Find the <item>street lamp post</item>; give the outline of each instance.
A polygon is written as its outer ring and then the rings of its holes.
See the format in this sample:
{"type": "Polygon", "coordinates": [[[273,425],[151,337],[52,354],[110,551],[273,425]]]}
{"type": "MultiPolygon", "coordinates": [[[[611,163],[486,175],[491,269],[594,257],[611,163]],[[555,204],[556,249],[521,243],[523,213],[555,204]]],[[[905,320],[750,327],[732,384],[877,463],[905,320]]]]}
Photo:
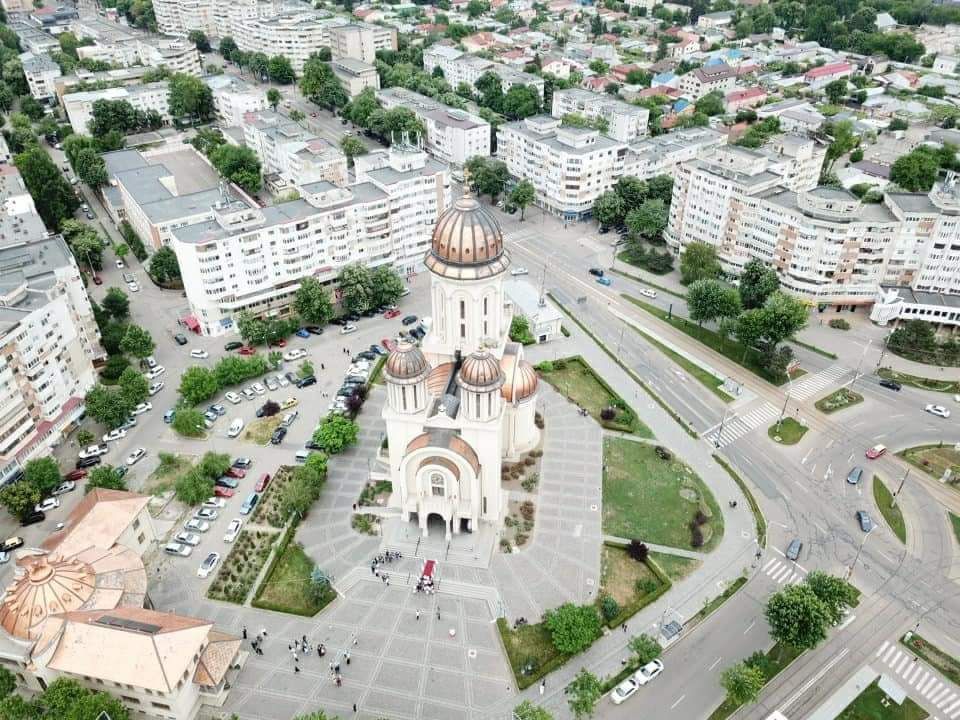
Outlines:
{"type": "Polygon", "coordinates": [[[872,344],[872,339],[869,339],[865,346],[857,367],[854,377],[850,384],[850,390],[853,391],[854,386],[856,382],[861,376],[861,368],[867,352],[872,344]]]}
{"type": "Polygon", "coordinates": [[[906,480],[910,473],[910,469],[908,468],[905,473],[900,483],[898,488],[894,494],[892,499],[891,508],[896,507],[897,503],[897,499],[899,495],[902,490],[906,480]]]}
{"type": "Polygon", "coordinates": [[[784,418],[791,395],[792,391],[792,379],[788,372],[787,376],[788,382],[788,389],[785,395],[784,403],[779,417],[777,423],[777,432],[780,433],[781,423],[784,418]]]}
{"type": "Polygon", "coordinates": [[[873,531],[876,526],[873,526],[864,536],[859,546],[855,557],[848,569],[845,580],[849,582],[851,576],[855,566],[859,558],[866,541],[869,536],[873,531]]]}
{"type": "Polygon", "coordinates": [[[724,413],[716,436],[714,440],[714,444],[716,448],[720,447],[721,438],[728,412],[727,408],[724,408],[724,413]]]}

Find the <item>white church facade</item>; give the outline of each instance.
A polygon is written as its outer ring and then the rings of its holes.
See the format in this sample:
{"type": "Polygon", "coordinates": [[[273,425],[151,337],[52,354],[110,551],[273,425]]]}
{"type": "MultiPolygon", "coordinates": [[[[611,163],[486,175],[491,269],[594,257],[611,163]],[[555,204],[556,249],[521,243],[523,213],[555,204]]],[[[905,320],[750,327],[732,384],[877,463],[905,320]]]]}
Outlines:
{"type": "Polygon", "coordinates": [[[468,193],[449,208],[437,221],[424,263],[431,274],[432,324],[420,347],[404,342],[389,356],[384,367],[388,396],[383,412],[387,432],[390,481],[404,521],[416,518],[422,533],[426,536],[431,515],[442,519],[447,539],[463,531],[474,531],[484,522],[499,530],[506,513],[506,496],[501,487],[501,465],[516,460],[540,442],[535,421],[538,379],[534,368],[523,359],[523,346],[508,339],[512,313],[502,285],[510,262],[497,221],[468,193]]]}

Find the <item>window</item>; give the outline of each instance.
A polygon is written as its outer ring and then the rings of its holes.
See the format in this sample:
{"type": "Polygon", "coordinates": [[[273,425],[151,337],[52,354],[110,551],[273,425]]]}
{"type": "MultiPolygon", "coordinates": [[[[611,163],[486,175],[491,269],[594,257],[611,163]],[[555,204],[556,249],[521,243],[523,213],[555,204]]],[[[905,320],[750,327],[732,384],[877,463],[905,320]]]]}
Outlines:
{"type": "Polygon", "coordinates": [[[436,472],[431,474],[430,478],[431,490],[431,495],[438,497],[443,497],[445,494],[445,481],[443,475],[440,473],[436,472]]]}
{"type": "Polygon", "coordinates": [[[132,525],[133,529],[136,530],[140,527],[140,522],[139,518],[135,518],[135,519],[132,525]]]}
{"type": "Polygon", "coordinates": [[[145,535],[144,533],[140,533],[137,538],[138,545],[139,544],[143,544],[145,540],[145,535]]]}
{"type": "Polygon", "coordinates": [[[460,299],[459,304],[460,318],[461,320],[465,319],[465,301],[460,299]]]}

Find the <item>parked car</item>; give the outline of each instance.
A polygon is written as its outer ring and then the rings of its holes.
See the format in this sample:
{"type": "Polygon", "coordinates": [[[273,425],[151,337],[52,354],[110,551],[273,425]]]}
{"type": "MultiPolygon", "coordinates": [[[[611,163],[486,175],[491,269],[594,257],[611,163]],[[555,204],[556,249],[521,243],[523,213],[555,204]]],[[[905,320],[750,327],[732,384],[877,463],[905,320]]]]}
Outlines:
{"type": "Polygon", "coordinates": [[[102,440],[103,443],[107,443],[125,438],[126,434],[126,430],[121,428],[117,428],[103,435],[102,440]]]}
{"type": "Polygon", "coordinates": [[[286,340],[282,338],[269,342],[268,345],[271,347],[278,347],[282,348],[287,346],[286,340]]]}
{"type": "Polygon", "coordinates": [[[206,422],[207,427],[212,427],[214,423],[215,423],[219,416],[213,411],[208,409],[203,415],[206,422]]]}
{"type": "Polygon", "coordinates": [[[72,480],[66,480],[59,485],[53,492],[53,495],[61,495],[71,491],[75,490],[76,486],[76,482],[72,480]]]}
{"type": "Polygon", "coordinates": [[[194,546],[198,545],[201,539],[198,534],[187,532],[179,532],[174,539],[178,542],[190,546],[194,546]]]}
{"type": "Polygon", "coordinates": [[[269,443],[276,445],[281,443],[285,437],[287,433],[287,429],[283,427],[278,427],[273,433],[269,443]]]}
{"type": "Polygon", "coordinates": [[[215,552],[211,552],[206,557],[198,570],[198,577],[205,578],[214,570],[219,563],[220,559],[219,553],[215,552]]]}
{"type": "Polygon", "coordinates": [[[302,388],[310,386],[316,384],[317,381],[315,376],[309,375],[297,381],[297,387],[302,388]]]}
{"type": "Polygon", "coordinates": [[[241,506],[240,513],[244,515],[249,514],[254,508],[260,499],[260,495],[255,491],[247,496],[241,506]]]}
{"type": "Polygon", "coordinates": [[[214,496],[218,498],[230,498],[236,493],[233,489],[215,485],[214,488],[214,496]]]}
{"type": "Polygon", "coordinates": [[[268,473],[263,473],[257,481],[254,487],[254,490],[259,493],[264,491],[268,485],[270,481],[271,477],[268,473]]]}
{"type": "Polygon", "coordinates": [[[283,375],[279,373],[273,377],[277,383],[281,388],[286,387],[290,384],[288,379],[283,375]]]}
{"type": "Polygon", "coordinates": [[[785,554],[787,559],[794,562],[798,560],[802,547],[801,539],[795,538],[790,543],[785,554]]]}
{"type": "Polygon", "coordinates": [[[252,466],[253,462],[250,458],[246,457],[238,457],[232,462],[232,467],[236,468],[240,468],[245,470],[252,466]]]}
{"type": "Polygon", "coordinates": [[[229,524],[226,532],[223,538],[224,542],[232,542],[236,539],[240,532],[242,527],[242,520],[238,518],[234,518],[229,524]]]}
{"type": "Polygon", "coordinates": [[[596,277],[603,277],[605,273],[602,268],[593,267],[588,270],[589,274],[593,275],[596,277]]]}
{"type": "Polygon", "coordinates": [[[389,352],[393,352],[397,347],[397,343],[391,339],[387,338],[381,339],[381,343],[385,349],[389,352]]]}
{"type": "Polygon", "coordinates": [[[35,504],[34,512],[47,512],[60,507],[60,501],[57,497],[44,498],[40,503],[35,504]]]}
{"type": "Polygon", "coordinates": [[[198,518],[194,518],[185,522],[185,530],[198,533],[204,533],[208,531],[210,527],[209,523],[198,518]]]}
{"type": "Polygon", "coordinates": [[[297,398],[291,396],[282,401],[280,405],[281,410],[286,410],[295,406],[298,404],[297,398]]]}
{"type": "Polygon", "coordinates": [[[872,519],[867,512],[863,510],[859,510],[856,514],[856,518],[862,531],[865,532],[870,532],[874,526],[872,519]]]}
{"type": "Polygon", "coordinates": [[[518,266],[511,269],[511,275],[516,276],[524,275],[528,275],[529,271],[524,267],[518,266]]]}
{"type": "Polygon", "coordinates": [[[202,503],[202,508],[215,509],[215,510],[223,508],[226,504],[226,500],[220,497],[215,496],[208,499],[202,503]]]}
{"type": "Polygon", "coordinates": [[[304,348],[295,348],[288,351],[283,354],[283,359],[286,361],[293,361],[298,360],[307,356],[307,350],[304,348]]]}
{"type": "Polygon", "coordinates": [[[45,513],[41,511],[35,511],[20,518],[20,524],[24,527],[44,521],[46,517],[45,513]]]}
{"type": "Polygon", "coordinates": [[[298,380],[297,376],[292,372],[287,372],[284,376],[288,382],[293,384],[297,384],[298,380]]]}
{"type": "Polygon", "coordinates": [[[249,387],[258,395],[263,395],[267,392],[263,385],[258,382],[253,384],[249,387]]]}
{"type": "Polygon", "coordinates": [[[418,317],[415,315],[408,315],[402,319],[402,324],[406,326],[412,325],[418,321],[418,317]]]}
{"type": "Polygon", "coordinates": [[[384,319],[392,319],[397,317],[400,315],[400,311],[397,309],[387,310],[384,314],[384,319]]]}
{"type": "Polygon", "coordinates": [[[378,356],[387,354],[387,351],[378,345],[370,345],[368,350],[378,356]]]}
{"type": "Polygon", "coordinates": [[[311,333],[305,328],[301,328],[296,331],[295,335],[302,338],[309,338],[311,333]]]}
{"type": "Polygon", "coordinates": [[[194,519],[204,520],[209,521],[215,520],[218,516],[218,512],[216,510],[209,508],[199,508],[194,514],[194,519]]]}
{"type": "Polygon", "coordinates": [[[237,437],[244,428],[244,421],[240,418],[235,418],[232,422],[228,429],[228,437],[233,438],[237,437]]]}
{"type": "Polygon", "coordinates": [[[91,445],[85,448],[78,453],[78,457],[81,459],[86,459],[92,457],[99,457],[99,456],[107,453],[109,449],[107,444],[103,443],[98,445],[91,445]]]}
{"type": "Polygon", "coordinates": [[[91,457],[81,458],[76,461],[75,466],[77,469],[91,467],[89,466],[97,465],[101,464],[102,461],[100,456],[89,456],[91,457]]]}
{"type": "Polygon", "coordinates": [[[251,346],[241,346],[238,351],[239,355],[250,356],[256,354],[256,349],[251,346]]]}
{"type": "Polygon", "coordinates": [[[256,396],[252,389],[248,387],[249,388],[244,388],[241,392],[242,396],[248,400],[253,400],[256,396]]]}
{"type": "Polygon", "coordinates": [[[298,411],[295,410],[291,412],[284,415],[281,421],[281,426],[284,427],[289,428],[298,417],[298,411]]]}
{"type": "Polygon", "coordinates": [[[238,487],[239,483],[236,478],[225,475],[220,477],[215,480],[215,486],[228,487],[226,488],[235,489],[238,487]]]}
{"type": "Polygon", "coordinates": [[[324,331],[322,327],[315,325],[309,325],[304,328],[311,334],[316,335],[322,335],[324,331]]]}
{"type": "Polygon", "coordinates": [[[225,351],[231,352],[239,349],[243,347],[243,343],[239,341],[232,341],[227,343],[226,343],[224,347],[225,351]]]}
{"type": "Polygon", "coordinates": [[[229,391],[225,394],[225,399],[234,404],[239,404],[242,400],[241,396],[236,393],[237,392],[229,391]]]}
{"type": "Polygon", "coordinates": [[[357,325],[349,323],[341,327],[340,334],[351,334],[357,330],[357,325]]]}
{"type": "Polygon", "coordinates": [[[163,381],[152,384],[149,388],[148,393],[149,396],[153,396],[160,392],[164,386],[163,381]]]}
{"type": "Polygon", "coordinates": [[[191,358],[198,359],[205,359],[209,358],[209,352],[205,350],[196,348],[191,350],[190,354],[191,358]]]}
{"type": "Polygon", "coordinates": [[[848,484],[856,485],[860,483],[863,473],[863,468],[859,466],[854,466],[848,474],[846,480],[848,484]]]}
{"type": "Polygon", "coordinates": [[[0,543],[0,551],[9,552],[23,546],[24,542],[23,538],[18,536],[12,536],[0,543]]]}
{"type": "Polygon", "coordinates": [[[213,404],[207,410],[213,413],[218,417],[222,416],[226,414],[226,408],[221,404],[213,404]]]}
{"type": "Polygon", "coordinates": [[[866,457],[869,459],[875,459],[881,457],[888,450],[885,446],[881,444],[872,447],[866,451],[866,457]]]}
{"type": "Polygon", "coordinates": [[[158,365],[151,370],[144,374],[148,379],[152,380],[162,375],[166,372],[165,367],[161,365],[158,365]]]}
{"type": "Polygon", "coordinates": [[[639,690],[639,688],[645,685],[662,673],[663,669],[663,662],[656,658],[639,669],[615,687],[611,694],[611,701],[615,704],[620,704],[628,699],[639,690]]]}
{"type": "Polygon", "coordinates": [[[171,424],[175,417],[176,413],[175,409],[170,409],[164,413],[163,419],[166,424],[171,424]]]}
{"type": "Polygon", "coordinates": [[[174,336],[174,340],[178,345],[183,346],[187,344],[187,338],[181,333],[176,333],[174,336]]]}
{"type": "Polygon", "coordinates": [[[139,462],[142,458],[146,456],[147,452],[145,448],[141,447],[137,448],[129,454],[125,461],[127,466],[131,466],[139,462]]]}
{"type": "Polygon", "coordinates": [[[264,379],[264,383],[269,391],[275,391],[279,389],[279,384],[274,377],[267,377],[264,379]]]}
{"type": "Polygon", "coordinates": [[[892,379],[888,379],[884,378],[879,381],[879,385],[886,388],[896,391],[900,391],[902,387],[901,383],[898,382],[892,379]]]}
{"type": "Polygon", "coordinates": [[[88,471],[81,469],[77,469],[67,473],[64,477],[64,481],[78,481],[88,476],[88,471]]]}
{"type": "Polygon", "coordinates": [[[193,547],[176,542],[169,542],[164,547],[164,553],[171,555],[185,557],[189,556],[192,552],[193,547]]]}
{"type": "MultiPolygon", "coordinates": [[[[142,402],[135,407],[132,411],[132,415],[136,416],[152,410],[152,403],[148,402],[142,402]]],[[[163,382],[159,383],[160,387],[163,387],[163,382]]]]}
{"type": "Polygon", "coordinates": [[[98,275],[94,274],[92,277],[94,284],[98,286],[103,284],[103,282],[102,278],[98,275]]]}

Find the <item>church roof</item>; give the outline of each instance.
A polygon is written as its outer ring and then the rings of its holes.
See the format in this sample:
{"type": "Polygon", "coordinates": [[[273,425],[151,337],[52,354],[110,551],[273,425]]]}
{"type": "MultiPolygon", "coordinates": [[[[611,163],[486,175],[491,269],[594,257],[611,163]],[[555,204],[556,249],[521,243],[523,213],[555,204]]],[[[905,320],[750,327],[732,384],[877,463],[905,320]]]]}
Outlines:
{"type": "Polygon", "coordinates": [[[417,450],[429,447],[448,450],[461,456],[473,469],[476,474],[480,474],[480,462],[474,449],[459,435],[455,431],[448,429],[439,429],[433,428],[413,438],[407,446],[405,452],[405,456],[417,450]]]}
{"type": "Polygon", "coordinates": [[[466,390],[476,392],[487,392],[498,388],[503,385],[504,377],[499,363],[491,353],[485,350],[475,352],[468,356],[463,362],[460,368],[457,379],[458,385],[466,390]]]}
{"type": "Polygon", "coordinates": [[[407,342],[401,342],[394,351],[390,353],[385,365],[385,371],[392,380],[399,381],[420,379],[430,370],[430,366],[422,352],[415,344],[407,342]]]}
{"type": "Polygon", "coordinates": [[[510,259],[504,248],[502,231],[497,221],[468,191],[440,216],[434,228],[431,245],[424,260],[426,267],[436,275],[453,279],[468,280],[488,278],[502,273],[509,267],[510,259]]]}
{"type": "Polygon", "coordinates": [[[538,387],[538,375],[531,364],[520,359],[520,345],[516,343],[508,343],[505,348],[503,356],[500,361],[500,365],[506,380],[501,388],[501,393],[504,400],[511,403],[526,400],[534,395],[538,387]]]}

